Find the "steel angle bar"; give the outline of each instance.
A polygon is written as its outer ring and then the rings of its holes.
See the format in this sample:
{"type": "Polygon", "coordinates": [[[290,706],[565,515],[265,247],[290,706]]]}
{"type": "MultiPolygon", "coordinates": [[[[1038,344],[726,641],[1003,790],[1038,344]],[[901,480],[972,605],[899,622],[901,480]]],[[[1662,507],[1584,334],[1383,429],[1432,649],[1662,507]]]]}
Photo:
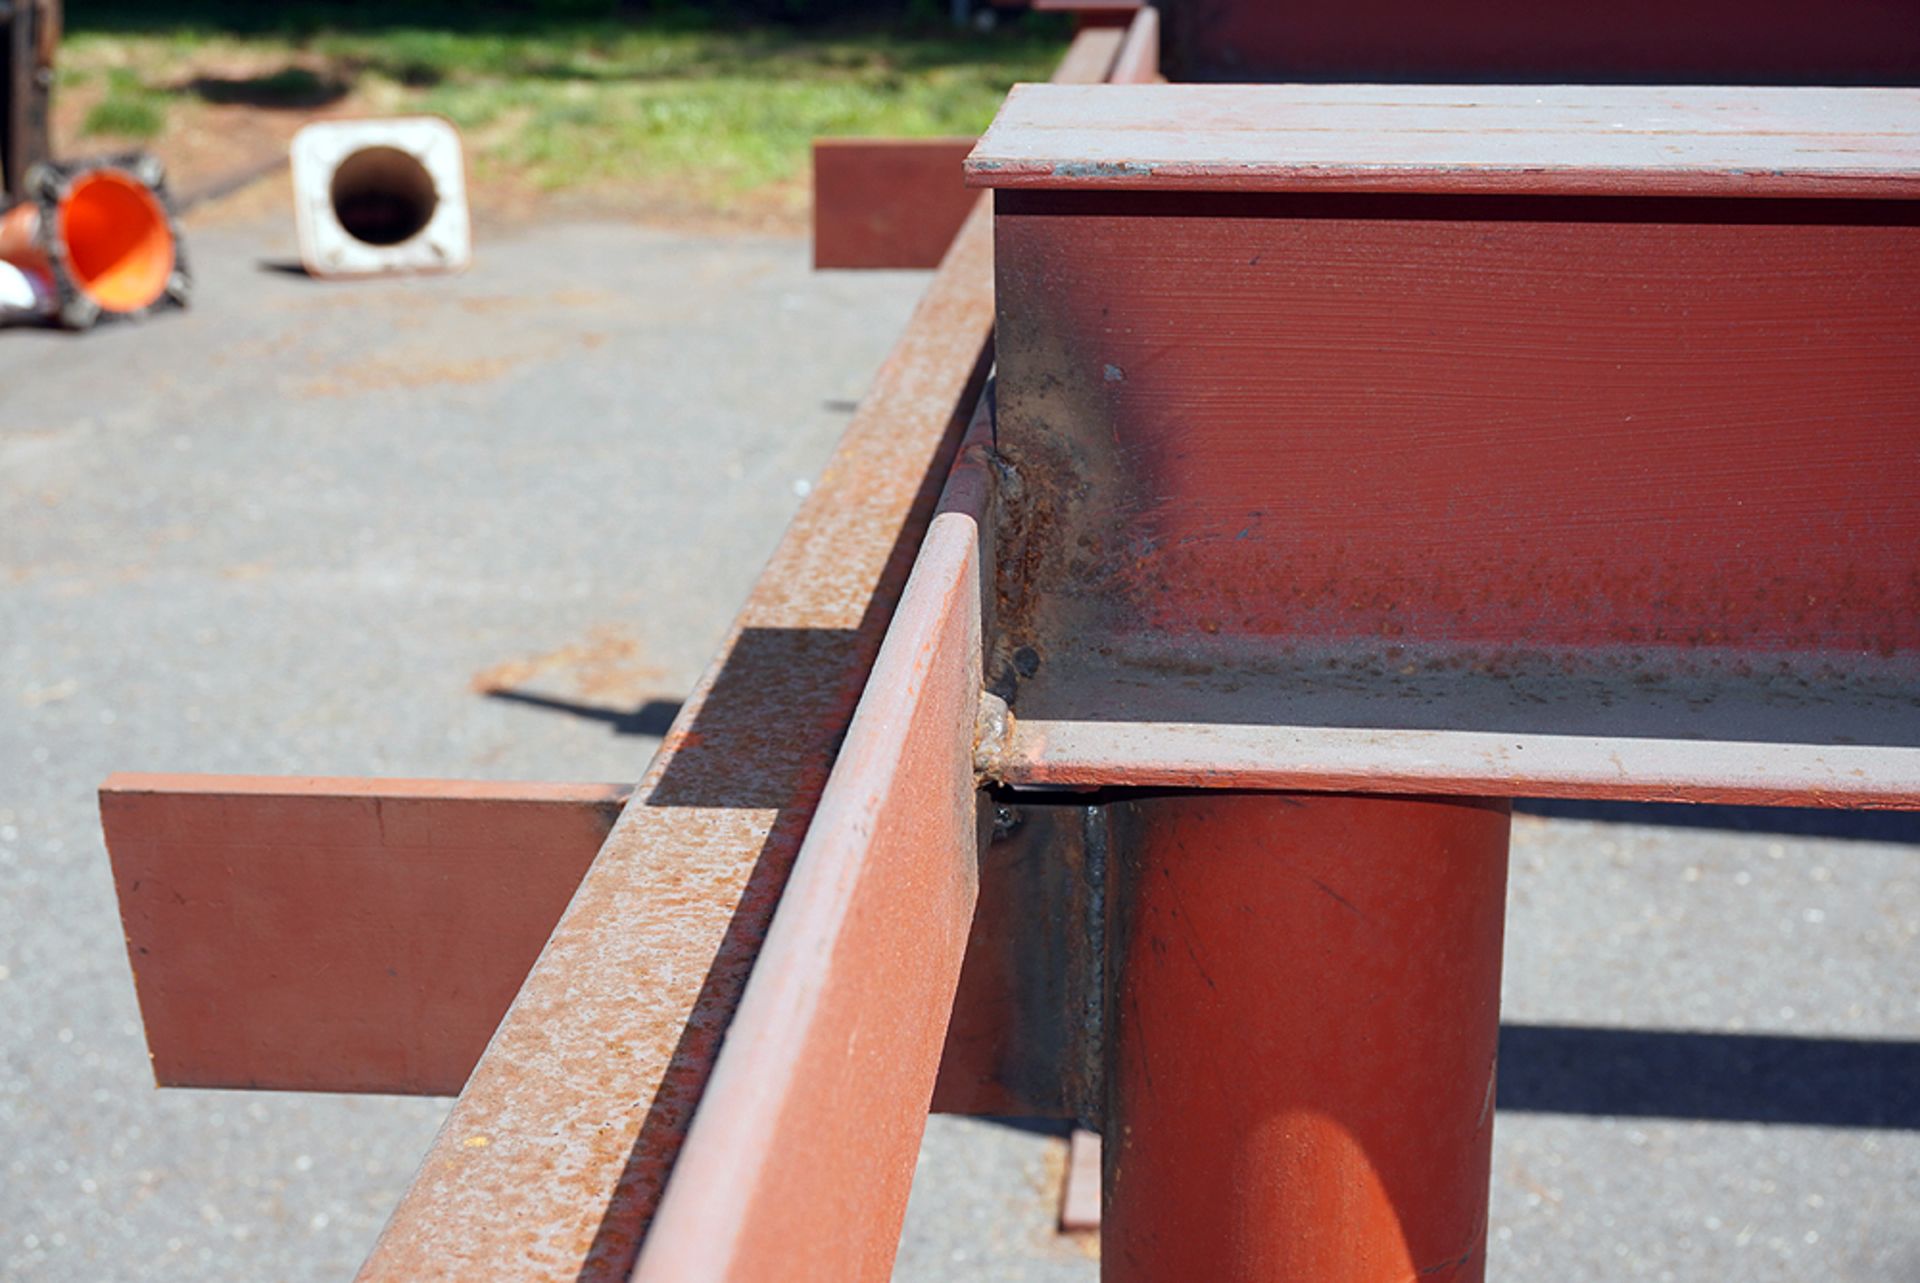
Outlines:
{"type": "Polygon", "coordinates": [[[988,769],[999,782],[1025,787],[1090,788],[1115,785],[1511,796],[1920,810],[1920,748],[1886,746],[1613,737],[1380,727],[1042,719],[1022,717],[988,769]]]}
{"type": "MultiPolygon", "coordinates": [[[[866,399],[582,883],[361,1272],[362,1280],[608,1280],[628,1277],[651,1224],[803,840],[984,376],[993,312],[990,210],[977,203],[866,399]]],[[[1108,74],[1124,32],[1099,28],[1078,34],[1054,78],[1097,81],[1108,74]]]]}
{"type": "Polygon", "coordinates": [[[161,1086],[437,1094],[458,1093],[613,823],[629,790],[623,786],[436,781],[117,774],[100,788],[101,816],[155,1077],[161,1086]]]}
{"type": "MultiPolygon", "coordinates": [[[[890,1273],[976,903],[979,834],[973,752],[981,667],[980,514],[986,487],[981,463],[960,467],[930,528],[800,852],[635,1272],[636,1280],[720,1279],[885,1280],[890,1273]]],[[[984,449],[985,400],[971,436],[984,449]]]]}

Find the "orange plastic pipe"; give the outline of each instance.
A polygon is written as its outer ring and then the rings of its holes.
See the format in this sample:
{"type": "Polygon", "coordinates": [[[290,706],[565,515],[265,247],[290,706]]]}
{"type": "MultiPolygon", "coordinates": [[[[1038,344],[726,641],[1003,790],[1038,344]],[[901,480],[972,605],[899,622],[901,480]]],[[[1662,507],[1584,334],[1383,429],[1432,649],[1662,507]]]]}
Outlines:
{"type": "Polygon", "coordinates": [[[1103,1278],[1110,1282],[1475,1283],[1483,1278],[1508,830],[1505,802],[1218,793],[1146,798],[1124,806],[1117,843],[1119,932],[1104,1171],[1103,1278]]]}

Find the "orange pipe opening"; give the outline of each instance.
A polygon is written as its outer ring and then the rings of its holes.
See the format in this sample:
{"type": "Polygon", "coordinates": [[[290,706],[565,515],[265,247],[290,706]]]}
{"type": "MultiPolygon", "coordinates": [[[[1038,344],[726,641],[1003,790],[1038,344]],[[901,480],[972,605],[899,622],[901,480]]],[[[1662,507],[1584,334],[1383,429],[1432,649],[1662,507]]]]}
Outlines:
{"type": "Polygon", "coordinates": [[[175,268],[175,240],[163,209],[149,188],[132,178],[109,169],[89,173],[77,180],[61,206],[60,227],[73,283],[108,313],[136,312],[159,301],[175,268]]]}

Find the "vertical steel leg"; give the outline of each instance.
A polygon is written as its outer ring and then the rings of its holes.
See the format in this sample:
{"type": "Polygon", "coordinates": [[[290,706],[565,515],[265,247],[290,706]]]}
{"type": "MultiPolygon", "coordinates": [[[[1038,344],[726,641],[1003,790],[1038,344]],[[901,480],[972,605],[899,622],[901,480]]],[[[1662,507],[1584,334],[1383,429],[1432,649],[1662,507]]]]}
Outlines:
{"type": "Polygon", "coordinates": [[[1506,802],[1214,793],[1142,798],[1119,808],[1102,1278],[1130,1283],[1261,1280],[1307,1283],[1473,1283],[1483,1277],[1508,833],[1506,802]]]}

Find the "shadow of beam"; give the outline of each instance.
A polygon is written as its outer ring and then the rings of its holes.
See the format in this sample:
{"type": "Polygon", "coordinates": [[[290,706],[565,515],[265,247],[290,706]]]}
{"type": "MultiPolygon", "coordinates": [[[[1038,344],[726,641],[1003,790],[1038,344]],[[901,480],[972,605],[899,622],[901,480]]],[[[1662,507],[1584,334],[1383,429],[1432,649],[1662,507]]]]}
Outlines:
{"type": "Polygon", "coordinates": [[[605,723],[617,734],[663,738],[682,708],[680,701],[653,699],[632,710],[586,704],[518,690],[498,689],[486,691],[486,697],[605,723]]]}
{"type": "Polygon", "coordinates": [[[1920,812],[1668,803],[1643,803],[1547,799],[1519,799],[1514,802],[1515,813],[1552,818],[1684,828],[1707,828],[1728,831],[1913,844],[1920,845],[1920,812]]]}
{"type": "Polygon", "coordinates": [[[1510,1112],[1616,1116],[1848,1128],[1920,1130],[1920,1042],[1732,1033],[1711,1033],[1560,1026],[1502,1025],[1496,1107],[1510,1112]]]}

